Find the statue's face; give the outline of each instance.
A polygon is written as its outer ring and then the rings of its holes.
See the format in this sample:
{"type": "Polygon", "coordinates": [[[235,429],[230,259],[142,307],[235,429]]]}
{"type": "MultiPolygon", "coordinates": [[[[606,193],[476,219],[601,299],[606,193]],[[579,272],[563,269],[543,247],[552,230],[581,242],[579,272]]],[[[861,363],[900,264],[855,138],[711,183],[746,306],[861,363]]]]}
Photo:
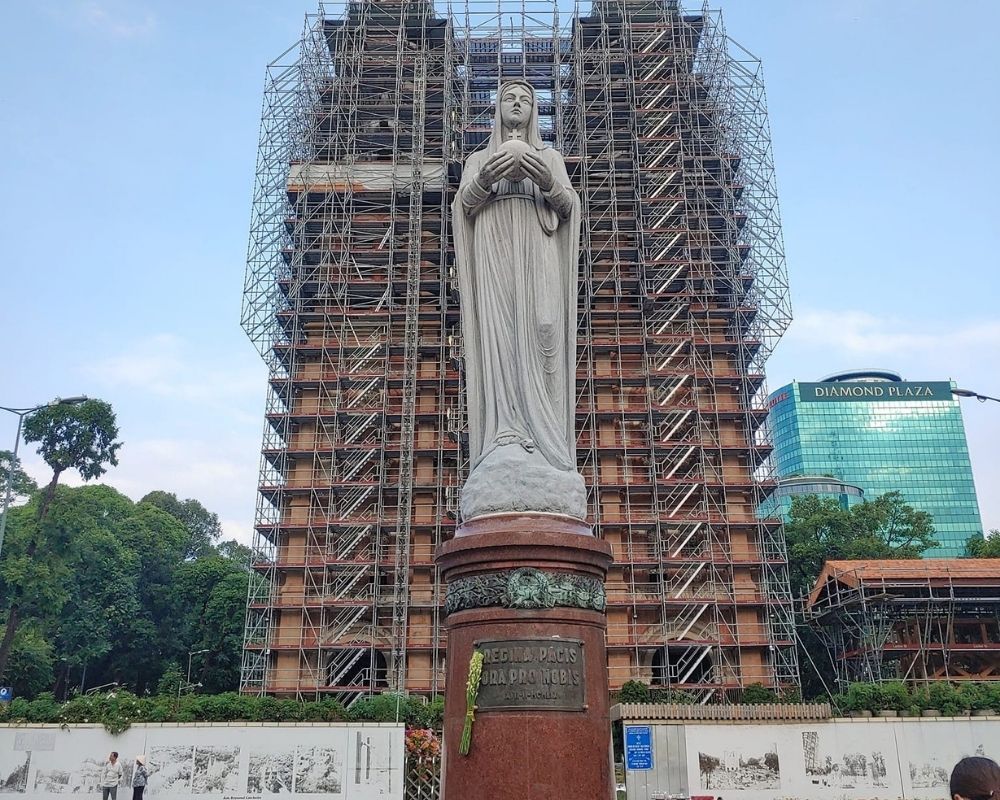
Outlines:
{"type": "Polygon", "coordinates": [[[530,118],[533,100],[532,94],[527,87],[516,84],[503,89],[501,95],[501,122],[508,128],[520,128],[526,125],[530,118]]]}

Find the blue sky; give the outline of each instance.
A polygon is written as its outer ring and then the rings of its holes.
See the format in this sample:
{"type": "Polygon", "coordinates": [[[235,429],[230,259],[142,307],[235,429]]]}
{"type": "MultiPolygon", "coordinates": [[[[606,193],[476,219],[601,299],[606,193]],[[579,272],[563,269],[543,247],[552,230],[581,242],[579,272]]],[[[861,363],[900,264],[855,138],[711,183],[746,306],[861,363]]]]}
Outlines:
{"type": "MultiPolygon", "coordinates": [[[[0,326],[7,333],[0,404],[20,406],[81,392],[110,401],[117,411],[125,447],[107,482],[137,499],[152,488],[197,498],[222,517],[228,534],[250,539],[267,372],[238,325],[264,67],[295,41],[314,2],[259,0],[60,0],[7,5],[0,40],[9,78],[0,86],[0,232],[5,250],[0,276],[0,326]]],[[[719,0],[730,35],[764,61],[795,320],[768,367],[771,388],[854,366],[884,366],[922,380],[953,378],[966,387],[1000,397],[1000,225],[998,143],[1000,64],[994,54],[1000,2],[967,0],[956,13],[930,0],[719,0]]],[[[1000,404],[965,403],[964,409],[985,525],[1000,528],[1000,404]]],[[[15,419],[0,417],[0,448],[11,447],[15,419]]],[[[43,464],[27,453],[28,469],[43,479],[43,464]]]]}

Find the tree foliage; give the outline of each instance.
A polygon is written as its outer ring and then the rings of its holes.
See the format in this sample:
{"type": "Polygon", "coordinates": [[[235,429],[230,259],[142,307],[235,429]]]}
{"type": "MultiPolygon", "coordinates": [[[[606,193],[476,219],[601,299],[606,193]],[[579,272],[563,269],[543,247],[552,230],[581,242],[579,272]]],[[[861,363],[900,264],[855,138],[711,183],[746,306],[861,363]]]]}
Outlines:
{"type": "Polygon", "coordinates": [[[890,492],[845,510],[834,498],[820,498],[814,495],[796,496],[792,501],[789,520],[784,526],[792,589],[796,596],[805,596],[812,589],[825,561],[860,559],[903,559],[920,558],[925,551],[936,545],[931,514],[916,510],[904,502],[900,492],[890,492]]]}
{"type": "Polygon", "coordinates": [[[211,652],[194,658],[192,681],[202,682],[207,691],[223,691],[237,689],[247,588],[250,577],[239,546],[233,544],[189,560],[187,555],[190,538],[186,525],[152,504],[133,501],[108,486],[93,485],[74,488],[57,486],[44,519],[37,519],[38,494],[28,504],[11,510],[4,556],[0,564],[0,614],[9,613],[11,597],[18,596],[24,626],[32,631],[23,648],[17,635],[7,675],[18,691],[32,694],[47,688],[61,698],[91,687],[116,683],[143,695],[154,690],[170,663],[186,665],[189,651],[209,648],[211,652]],[[46,543],[29,558],[27,551],[32,540],[46,543]]]}
{"type": "Polygon", "coordinates": [[[10,660],[11,673],[15,676],[12,687],[16,696],[35,696],[51,687],[54,676],[54,668],[55,660],[52,646],[34,625],[25,625],[20,628],[15,637],[10,660]]]}
{"type": "Polygon", "coordinates": [[[219,555],[243,566],[249,570],[251,562],[252,550],[251,548],[238,542],[234,539],[219,542],[215,549],[219,555]]]}
{"type": "Polygon", "coordinates": [[[996,529],[991,529],[985,538],[977,536],[969,539],[966,544],[966,553],[968,557],[977,558],[1000,558],[1000,530],[996,529]]]}
{"type": "Polygon", "coordinates": [[[38,443],[38,451],[57,477],[68,468],[78,471],[84,480],[91,480],[105,474],[107,464],[117,466],[117,453],[122,445],[117,441],[118,431],[115,414],[110,404],[100,400],[93,399],[74,405],[57,404],[46,406],[26,417],[24,424],[24,440],[29,443],[38,443]]]}
{"type": "MultiPolygon", "coordinates": [[[[250,579],[248,549],[234,541],[216,545],[222,533],[218,518],[195,499],[180,500],[172,493],[157,490],[136,503],[108,486],[60,487],[60,474],[71,469],[91,481],[117,462],[119,431],[111,405],[96,399],[81,403],[48,405],[24,418],[24,440],[34,444],[52,471],[51,481],[40,491],[19,470],[13,473],[17,492],[31,497],[26,504],[10,510],[4,556],[0,564],[0,609],[3,631],[0,643],[0,676],[28,695],[49,687],[60,698],[93,686],[117,684],[143,694],[154,690],[170,664],[185,664],[192,649],[209,651],[194,663],[197,680],[213,692],[237,688],[246,594],[250,579]]],[[[0,453],[0,479],[17,467],[10,454],[0,453]]]]}
{"type": "Polygon", "coordinates": [[[618,700],[620,703],[639,704],[643,704],[651,702],[651,694],[649,686],[642,682],[634,680],[629,680],[624,683],[618,694],[618,700]]]}
{"type": "Polygon", "coordinates": [[[749,705],[762,704],[777,703],[780,699],[777,693],[773,690],[758,683],[754,683],[745,687],[743,691],[742,702],[749,705]]]}
{"type": "MultiPolygon", "coordinates": [[[[52,543],[45,538],[43,527],[61,475],[66,469],[76,469],[84,480],[96,479],[105,472],[107,464],[117,465],[117,452],[122,444],[117,442],[118,430],[114,412],[108,403],[94,399],[76,404],[54,404],[42,407],[24,419],[23,434],[25,441],[38,443],[38,451],[53,472],[51,480],[39,496],[36,508],[36,529],[29,533],[23,553],[28,568],[34,570],[37,550],[50,548],[52,543]]],[[[25,612],[23,592],[29,588],[31,581],[23,581],[12,583],[4,634],[0,643],[0,679],[4,675],[17,631],[25,612]]]]}
{"type": "MultiPolygon", "coordinates": [[[[906,504],[899,492],[890,492],[845,510],[835,499],[806,495],[793,497],[788,521],[784,526],[792,592],[798,598],[804,598],[812,589],[826,560],[879,559],[919,559],[925,551],[936,544],[931,516],[906,504]]],[[[820,697],[832,690],[827,678],[835,673],[827,651],[814,631],[801,623],[797,632],[803,695],[808,698],[820,697]]]]}
{"type": "Polygon", "coordinates": [[[0,450],[0,498],[5,497],[8,478],[11,482],[11,497],[13,502],[28,497],[38,489],[37,484],[21,468],[20,458],[15,460],[13,452],[8,450],[0,450]]]}
{"type": "Polygon", "coordinates": [[[186,550],[186,558],[193,558],[213,552],[213,548],[221,537],[222,529],[218,516],[210,512],[198,501],[193,499],[179,500],[175,494],[162,491],[153,491],[144,496],[140,502],[149,504],[158,508],[182,523],[188,532],[189,539],[186,550]]]}

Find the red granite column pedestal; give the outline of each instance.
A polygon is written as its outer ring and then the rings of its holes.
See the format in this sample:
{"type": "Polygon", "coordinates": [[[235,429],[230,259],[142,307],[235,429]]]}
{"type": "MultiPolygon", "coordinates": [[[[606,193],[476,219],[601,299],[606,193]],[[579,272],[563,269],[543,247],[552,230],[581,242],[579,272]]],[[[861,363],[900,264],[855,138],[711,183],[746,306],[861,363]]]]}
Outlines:
{"type": "Polygon", "coordinates": [[[570,518],[539,514],[505,514],[474,519],[460,526],[454,538],[440,548],[437,559],[448,588],[448,639],[442,800],[606,800],[614,795],[609,753],[610,731],[603,582],[612,559],[610,545],[593,537],[589,526],[570,518]],[[458,752],[466,713],[466,690],[471,656],[477,648],[485,657],[469,755],[458,752]]]}

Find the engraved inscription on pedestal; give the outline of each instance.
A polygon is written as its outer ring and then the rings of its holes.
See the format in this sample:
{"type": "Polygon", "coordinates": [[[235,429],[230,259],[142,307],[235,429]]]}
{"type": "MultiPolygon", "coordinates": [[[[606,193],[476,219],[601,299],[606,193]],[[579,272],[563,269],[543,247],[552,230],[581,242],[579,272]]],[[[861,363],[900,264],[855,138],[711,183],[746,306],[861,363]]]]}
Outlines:
{"type": "Polygon", "coordinates": [[[555,638],[476,642],[476,648],[485,654],[476,706],[479,711],[524,709],[566,711],[585,711],[585,676],[583,643],[579,640],[555,638]]]}

